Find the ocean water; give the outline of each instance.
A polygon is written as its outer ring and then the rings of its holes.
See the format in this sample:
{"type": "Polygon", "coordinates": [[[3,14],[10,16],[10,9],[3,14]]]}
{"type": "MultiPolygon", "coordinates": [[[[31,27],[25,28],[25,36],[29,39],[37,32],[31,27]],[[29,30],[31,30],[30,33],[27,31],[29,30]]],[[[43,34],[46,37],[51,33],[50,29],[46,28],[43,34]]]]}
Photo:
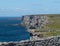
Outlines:
{"type": "Polygon", "coordinates": [[[4,42],[13,41],[17,41],[29,39],[29,33],[25,30],[28,30],[24,27],[15,25],[13,24],[18,24],[22,21],[17,17],[18,18],[14,17],[0,17],[0,42],[4,42]]]}

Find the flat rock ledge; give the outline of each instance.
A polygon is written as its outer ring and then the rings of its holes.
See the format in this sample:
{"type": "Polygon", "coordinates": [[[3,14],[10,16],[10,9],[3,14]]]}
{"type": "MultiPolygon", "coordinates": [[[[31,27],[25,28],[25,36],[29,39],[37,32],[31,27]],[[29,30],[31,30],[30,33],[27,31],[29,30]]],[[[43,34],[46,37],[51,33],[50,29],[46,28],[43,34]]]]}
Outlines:
{"type": "Polygon", "coordinates": [[[52,37],[49,37],[45,39],[35,40],[25,40],[13,42],[0,42],[0,46],[60,46],[60,36],[56,36],[52,37]]]}

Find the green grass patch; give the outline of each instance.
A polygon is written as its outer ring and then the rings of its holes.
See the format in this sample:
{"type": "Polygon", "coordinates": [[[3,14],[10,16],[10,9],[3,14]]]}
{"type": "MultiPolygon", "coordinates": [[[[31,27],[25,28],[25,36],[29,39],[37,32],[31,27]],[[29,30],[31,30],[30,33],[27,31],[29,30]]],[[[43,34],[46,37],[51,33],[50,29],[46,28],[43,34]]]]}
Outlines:
{"type": "Polygon", "coordinates": [[[60,31],[49,31],[51,32],[46,32],[46,36],[55,36],[60,35],[60,31]]]}

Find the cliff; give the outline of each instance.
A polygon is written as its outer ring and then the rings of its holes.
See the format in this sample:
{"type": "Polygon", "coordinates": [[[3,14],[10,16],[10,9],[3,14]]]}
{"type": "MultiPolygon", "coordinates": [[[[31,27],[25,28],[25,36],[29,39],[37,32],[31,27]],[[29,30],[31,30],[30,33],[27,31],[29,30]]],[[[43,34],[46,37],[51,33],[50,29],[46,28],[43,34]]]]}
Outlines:
{"type": "Polygon", "coordinates": [[[30,33],[30,36],[32,36],[36,35],[41,36],[39,35],[44,36],[40,34],[41,33],[36,31],[39,30],[40,30],[46,27],[43,26],[46,25],[48,23],[48,19],[47,15],[25,15],[27,16],[23,16],[21,20],[22,20],[22,25],[26,27],[28,32],[30,33]]]}
{"type": "Polygon", "coordinates": [[[46,15],[25,15],[27,16],[23,16],[22,19],[22,24],[27,27],[27,28],[32,29],[42,28],[44,24],[48,23],[48,20],[46,15]]]}
{"type": "Polygon", "coordinates": [[[40,15],[27,15],[22,17],[22,24],[26,27],[28,32],[29,32],[31,37],[36,38],[34,37],[39,38],[45,37],[44,38],[46,37],[53,36],[55,36],[60,35],[60,20],[59,22],[60,18],[60,17],[59,13],[58,15],[53,14],[52,16],[52,14],[50,15],[46,14],[48,15],[42,15],[44,14],[40,15]],[[58,30],[59,30],[59,31],[58,32],[58,30]]]}

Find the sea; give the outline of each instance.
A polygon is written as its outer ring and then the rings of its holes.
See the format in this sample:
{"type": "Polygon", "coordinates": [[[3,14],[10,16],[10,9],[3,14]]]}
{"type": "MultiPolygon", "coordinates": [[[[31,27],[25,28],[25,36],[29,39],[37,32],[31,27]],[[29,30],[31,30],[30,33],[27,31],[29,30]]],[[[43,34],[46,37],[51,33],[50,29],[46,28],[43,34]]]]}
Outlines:
{"type": "Polygon", "coordinates": [[[15,41],[19,41],[29,39],[30,36],[29,33],[28,33],[26,28],[22,26],[16,25],[14,24],[19,24],[23,21],[20,20],[20,17],[0,17],[0,42],[4,42],[15,41]]]}

